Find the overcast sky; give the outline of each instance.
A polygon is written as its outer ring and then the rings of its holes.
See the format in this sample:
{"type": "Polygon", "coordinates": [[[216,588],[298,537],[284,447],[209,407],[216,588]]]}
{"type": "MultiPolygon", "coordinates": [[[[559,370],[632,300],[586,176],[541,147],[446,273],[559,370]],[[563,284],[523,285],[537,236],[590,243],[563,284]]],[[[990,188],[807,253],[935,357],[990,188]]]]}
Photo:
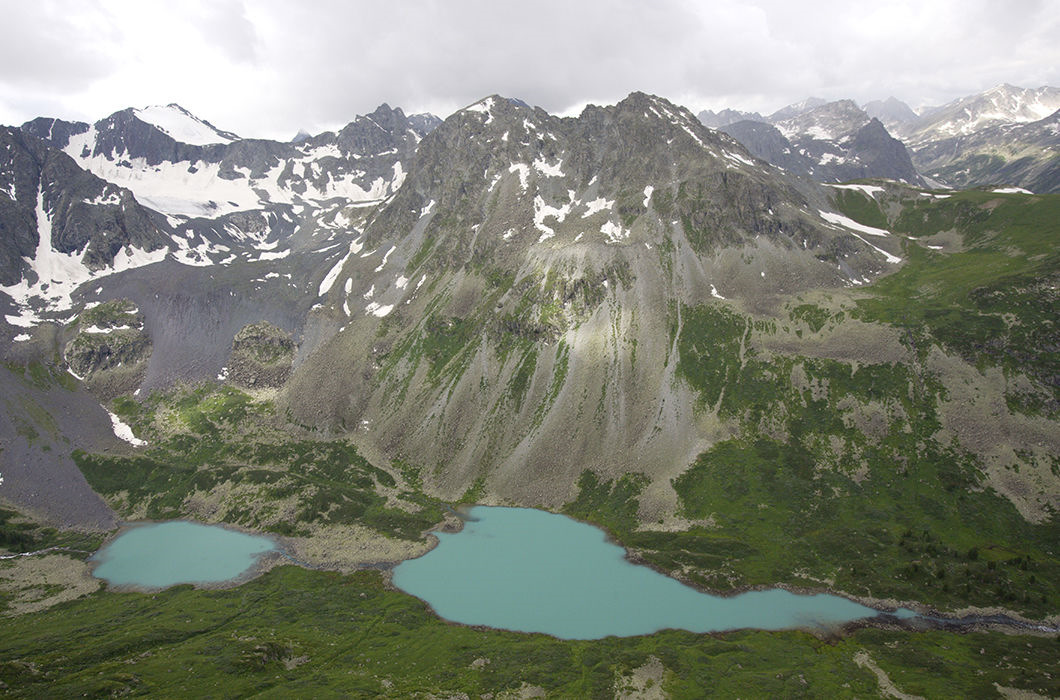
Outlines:
{"type": "Polygon", "coordinates": [[[731,107],[768,113],[809,96],[864,101],[893,95],[915,106],[942,103],[1007,82],[1024,87],[1060,86],[1060,0],[913,0],[909,1],[795,0],[433,0],[328,0],[0,0],[0,124],[19,124],[38,115],[93,121],[123,108],[177,102],[204,119],[241,135],[289,139],[301,128],[314,133],[340,126],[386,102],[409,113],[428,111],[443,116],[492,92],[519,98],[555,113],[576,114],[585,103],[611,104],[635,89],[660,95],[694,109],[731,107]]]}

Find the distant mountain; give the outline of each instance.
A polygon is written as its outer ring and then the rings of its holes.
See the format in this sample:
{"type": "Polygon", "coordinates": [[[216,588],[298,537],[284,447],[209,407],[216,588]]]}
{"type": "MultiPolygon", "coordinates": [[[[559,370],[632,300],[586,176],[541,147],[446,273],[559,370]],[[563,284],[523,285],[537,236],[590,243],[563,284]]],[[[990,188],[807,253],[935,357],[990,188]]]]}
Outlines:
{"type": "Polygon", "coordinates": [[[900,135],[914,151],[928,142],[959,136],[966,136],[989,127],[1004,124],[1027,123],[1044,119],[1060,108],[1060,88],[1044,87],[1029,89],[1003,84],[984,92],[959,99],[941,107],[906,125],[900,135]]]}
{"type": "Polygon", "coordinates": [[[856,131],[870,121],[870,117],[851,100],[841,100],[821,104],[784,119],[771,118],[771,122],[788,138],[811,138],[823,141],[837,141],[856,131]]]}
{"type": "Polygon", "coordinates": [[[359,117],[337,133],[329,132],[288,144],[254,139],[235,139],[233,134],[222,132],[173,104],[166,108],[126,109],[92,125],[38,119],[23,125],[23,130],[52,142],[97,175],[133,190],[140,201],[173,218],[174,222],[199,217],[213,218],[232,212],[259,209],[272,204],[291,204],[340,198],[350,202],[379,201],[393,192],[403,179],[402,160],[408,158],[419,141],[439,120],[427,114],[410,118],[384,104],[370,115],[359,117]]]}
{"type": "Polygon", "coordinates": [[[1037,193],[1060,192],[1060,109],[1044,119],[1030,123],[996,124],[968,135],[956,136],[924,143],[914,155],[924,172],[933,179],[958,188],[992,185],[1016,186],[1037,193]]]}
{"type": "Polygon", "coordinates": [[[711,110],[705,110],[700,112],[697,117],[701,123],[708,127],[717,129],[741,121],[765,122],[765,118],[757,112],[746,112],[729,109],[724,109],[716,113],[711,110]]]}
{"type": "Polygon", "coordinates": [[[918,114],[907,104],[892,96],[884,100],[874,100],[863,105],[862,109],[871,117],[879,119],[891,132],[901,125],[910,123],[918,119],[918,114]]]}
{"type": "Polygon", "coordinates": [[[757,156],[794,174],[804,175],[822,182],[838,182],[862,178],[887,178],[915,184],[924,184],[903,144],[892,137],[878,119],[871,118],[850,99],[820,105],[770,125],[751,122],[739,122],[722,128],[746,146],[757,156]]]}
{"type": "Polygon", "coordinates": [[[804,100],[784,107],[769,115],[766,120],[771,123],[775,123],[796,117],[815,108],[828,104],[828,100],[816,97],[810,97],[804,100]]]}
{"type": "Polygon", "coordinates": [[[1019,186],[1038,192],[1057,192],[1056,161],[1055,111],[1060,110],[1060,89],[1051,87],[1027,89],[1001,84],[990,90],[954,101],[900,127],[900,133],[909,145],[913,160],[919,170],[942,184],[953,187],[1000,185],[1019,186]]]}

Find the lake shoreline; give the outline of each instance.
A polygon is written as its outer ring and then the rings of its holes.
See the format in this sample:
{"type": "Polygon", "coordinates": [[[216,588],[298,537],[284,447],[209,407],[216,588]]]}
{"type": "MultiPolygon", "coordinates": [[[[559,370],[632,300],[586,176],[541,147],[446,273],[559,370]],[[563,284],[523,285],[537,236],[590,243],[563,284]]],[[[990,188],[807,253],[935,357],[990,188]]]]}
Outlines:
{"type": "MultiPolygon", "coordinates": [[[[1060,615],[1040,620],[1033,620],[1001,607],[983,608],[970,607],[950,612],[944,612],[919,602],[855,595],[823,586],[807,586],[781,582],[773,584],[745,584],[726,590],[718,590],[683,579],[651,563],[637,551],[626,546],[607,529],[595,523],[557,513],[602,531],[607,541],[622,548],[625,561],[632,565],[646,567],[698,592],[721,598],[732,598],[749,592],[781,590],[797,595],[833,595],[877,611],[878,615],[858,619],[831,626],[794,628],[825,636],[845,636],[863,628],[904,629],[911,631],[934,629],[957,632],[994,631],[1010,634],[1045,636],[1060,633],[1060,615]],[[905,618],[894,615],[901,607],[916,612],[918,617],[905,618]]],[[[357,570],[380,570],[386,588],[410,595],[393,583],[393,569],[402,563],[425,556],[440,545],[437,533],[454,534],[462,531],[472,505],[461,504],[449,509],[444,519],[422,534],[425,549],[411,557],[358,562],[351,566],[337,566],[327,561],[308,561],[296,557],[300,548],[295,538],[257,531],[228,523],[205,523],[192,519],[123,521],[102,543],[99,552],[125,532],[142,526],[170,522],[182,522],[215,527],[268,539],[274,544],[274,548],[258,554],[252,565],[241,574],[231,579],[182,583],[203,590],[220,590],[238,587],[279,566],[294,565],[311,570],[347,572],[357,570]]],[[[104,590],[112,592],[156,593],[172,586],[151,587],[128,584],[112,584],[99,577],[104,590]]],[[[435,616],[449,624],[487,630],[500,629],[485,625],[469,625],[449,620],[438,614],[430,604],[417,597],[435,616]]],[[[90,558],[86,561],[93,576],[100,562],[90,558]]],[[[706,634],[724,634],[739,630],[733,629],[706,634]]]]}
{"type": "MultiPolygon", "coordinates": [[[[815,634],[846,636],[863,628],[898,629],[917,631],[932,629],[955,632],[995,631],[1007,634],[1049,636],[1060,633],[1060,615],[1034,620],[1002,607],[983,608],[969,607],[950,612],[943,612],[931,606],[914,601],[900,601],[896,599],[860,596],[822,586],[806,586],[782,582],[771,584],[743,584],[728,590],[717,590],[680,578],[645,559],[639,552],[626,546],[607,528],[596,523],[553,511],[545,511],[566,517],[602,531],[607,542],[623,548],[625,560],[632,565],[645,567],[701,593],[721,598],[733,598],[749,592],[781,590],[797,595],[833,595],[877,611],[878,615],[858,619],[825,628],[795,627],[815,634]],[[900,617],[895,614],[903,608],[916,612],[917,617],[900,617]]],[[[441,543],[434,533],[456,534],[462,531],[465,522],[472,519],[465,513],[478,504],[461,504],[448,510],[451,515],[423,534],[430,543],[429,550],[412,559],[424,556],[441,543]]],[[[512,631],[485,625],[468,625],[450,620],[438,614],[430,603],[414,595],[437,617],[447,623],[476,629],[512,631]]],[[[412,595],[395,585],[392,580],[393,568],[402,563],[398,561],[383,569],[384,581],[388,589],[412,595]]],[[[759,628],[747,627],[705,634],[722,634],[759,628]]],[[[548,634],[538,632],[524,634],[548,634]]]]}

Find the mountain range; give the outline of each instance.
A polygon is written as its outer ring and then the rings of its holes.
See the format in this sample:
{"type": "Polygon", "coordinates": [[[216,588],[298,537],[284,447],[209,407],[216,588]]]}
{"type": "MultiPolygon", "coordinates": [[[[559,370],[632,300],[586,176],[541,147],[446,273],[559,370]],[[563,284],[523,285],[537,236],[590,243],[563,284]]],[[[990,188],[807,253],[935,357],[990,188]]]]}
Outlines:
{"type": "Polygon", "coordinates": [[[92,124],[41,118],[4,131],[6,160],[0,173],[1,280],[14,305],[6,315],[13,357],[61,355],[103,399],[217,377],[283,387],[283,409],[302,423],[379,434],[378,450],[450,465],[431,486],[453,497],[481,477],[506,497],[562,503],[586,458],[615,472],[688,463],[702,446],[692,395],[677,380],[672,358],[684,308],[724,298],[753,313],[770,313],[795,294],[867,284],[903,262],[902,244],[879,226],[868,226],[837,211],[839,190],[813,184],[876,177],[923,187],[904,146],[854,102],[812,99],[770,115],[773,124],[745,119],[711,131],[687,110],[656,97],[635,93],[612,107],[588,107],[578,118],[559,118],[519,101],[493,95],[442,120],[382,106],[335,132],[300,136],[290,143],[238,138],[174,105],[121,111],[92,124]],[[232,371],[236,336],[289,348],[291,370],[241,365],[232,371]],[[112,298],[129,302],[112,310],[112,326],[139,330],[93,335],[76,315],[112,298]],[[549,448],[559,439],[581,446],[558,456],[549,448]],[[526,462],[547,466],[527,473],[526,462]]]}
{"type": "MultiPolygon", "coordinates": [[[[799,673],[821,663],[856,684],[834,694],[871,694],[877,683],[864,658],[885,659],[911,693],[940,686],[974,697],[1011,680],[1017,662],[1034,692],[1051,693],[1060,569],[1060,360],[1060,196],[1026,191],[1055,189],[1056,118],[1049,89],[1018,94],[1006,88],[990,98],[915,116],[895,100],[866,105],[813,98],[766,116],[730,112],[700,116],[661,97],[642,93],[565,118],[500,94],[486,97],[443,119],[383,106],[335,131],[281,141],[241,138],[173,105],[123,110],[92,124],[41,118],[0,132],[0,545],[18,556],[0,561],[0,609],[43,621],[6,638],[0,680],[18,688],[163,689],[143,672],[154,656],[187,659],[238,643],[239,660],[217,664],[235,695],[309,681],[322,670],[357,674],[366,694],[392,690],[359,662],[336,660],[331,627],[306,623],[308,609],[346,623],[350,597],[407,635],[368,634],[372,657],[389,656],[411,635],[458,655],[428,674],[398,663],[400,688],[437,693],[519,690],[525,668],[550,668],[533,679],[562,697],[583,694],[585,680],[559,680],[555,669],[584,666],[539,652],[509,675],[493,631],[444,625],[384,582],[378,571],[429,549],[429,529],[458,527],[467,503],[546,508],[603,526],[637,560],[704,590],[730,592],[773,586],[836,592],[884,611],[907,606],[928,615],[914,622],[889,614],[860,629],[784,633],[783,658],[800,644],[799,673]],[[218,592],[178,589],[157,595],[95,593],[85,556],[124,521],[178,517],[271,533],[294,562],[249,583],[235,621],[218,592]],[[132,616],[153,628],[167,600],[182,612],[129,664],[125,622],[132,616]],[[67,623],[102,639],[94,653],[54,659],[55,631],[67,623]],[[940,635],[966,655],[952,677],[916,665],[939,648],[940,635]],[[228,621],[188,632],[211,605],[228,621]]],[[[684,663],[673,649],[700,651],[715,638],[665,632],[643,638],[660,680],[686,678],[699,696],[702,659],[684,663]]],[[[593,661],[593,692],[605,697],[632,661],[593,661]]],[[[776,646],[777,635],[743,631],[738,643],[776,646]]],[[[771,685],[766,695],[800,694],[800,685],[771,685]]],[[[578,653],[590,658],[606,642],[585,642],[578,653]]],[[[514,635],[502,644],[545,644],[514,635]]]]}
{"type": "Polygon", "coordinates": [[[732,110],[700,112],[699,118],[705,125],[724,130],[740,140],[756,155],[792,173],[829,183],[873,176],[924,184],[923,178],[942,187],[1012,186],[1035,192],[1055,192],[1060,162],[1056,146],[1057,112],[1060,108],[1060,90],[1054,88],[1025,89],[1005,84],[940,106],[919,109],[919,113],[894,97],[869,102],[860,108],[849,99],[830,102],[814,97],[781,109],[769,116],[732,110]],[[873,128],[862,131],[874,120],[873,128]]]}

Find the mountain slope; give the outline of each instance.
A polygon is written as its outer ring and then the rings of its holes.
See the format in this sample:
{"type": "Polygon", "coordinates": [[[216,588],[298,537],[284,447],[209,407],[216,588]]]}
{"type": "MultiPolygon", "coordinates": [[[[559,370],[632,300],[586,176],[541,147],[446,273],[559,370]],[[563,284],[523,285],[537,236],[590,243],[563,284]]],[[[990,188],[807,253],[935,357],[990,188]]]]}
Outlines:
{"type": "Polygon", "coordinates": [[[164,220],[139,205],[131,193],[81,169],[69,156],[34,137],[6,127],[0,131],[3,156],[0,164],[0,285],[23,308],[27,316],[16,325],[25,325],[33,318],[33,309],[71,307],[70,295],[77,286],[98,275],[147,264],[164,256],[172,244],[164,220]]]}
{"type": "Polygon", "coordinates": [[[1015,186],[1039,193],[1060,192],[1060,109],[1046,118],[1030,123],[1012,123],[998,124],[981,129],[970,134],[937,139],[923,144],[915,151],[914,156],[919,167],[934,179],[954,187],[968,187],[990,185],[1015,186]]]}
{"type": "Polygon", "coordinates": [[[580,470],[591,464],[615,473],[635,468],[658,476],[687,461],[702,445],[691,394],[675,380],[675,336],[682,323],[681,306],[721,296],[740,299],[751,307],[768,308],[779,294],[820,286],[840,287],[874,277],[898,259],[821,217],[828,200],[817,188],[796,182],[754,160],[734,140],[701,126],[690,113],[656,97],[635,93],[612,108],[588,107],[578,119],[560,119],[495,96],[456,113],[423,140],[403,187],[358,236],[329,293],[332,319],[342,330],[294,372],[287,405],[301,421],[367,431],[385,451],[422,464],[431,487],[454,498],[481,477],[499,494],[557,504],[567,499],[580,470]]]}

